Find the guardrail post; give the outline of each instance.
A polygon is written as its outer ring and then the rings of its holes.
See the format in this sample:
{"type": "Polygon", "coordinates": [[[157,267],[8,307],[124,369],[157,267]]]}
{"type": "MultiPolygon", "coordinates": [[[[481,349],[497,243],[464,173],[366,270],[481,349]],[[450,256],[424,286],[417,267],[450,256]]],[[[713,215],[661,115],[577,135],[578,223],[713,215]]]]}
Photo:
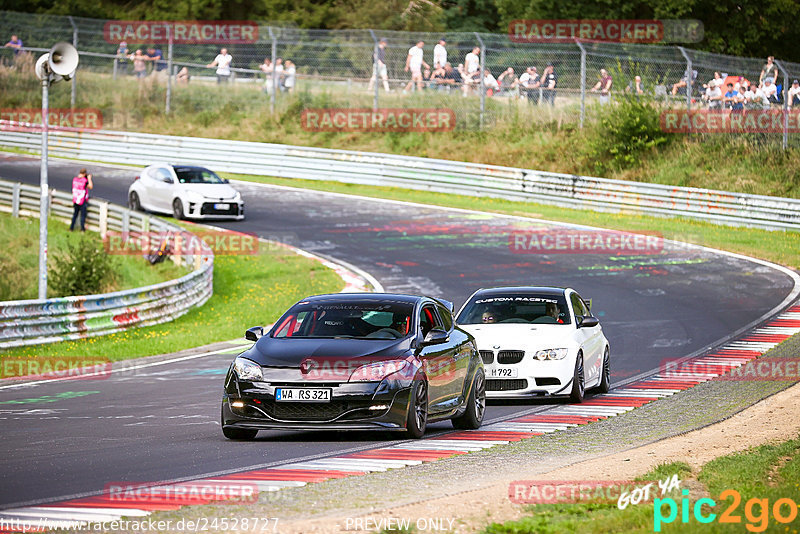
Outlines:
{"type": "Polygon", "coordinates": [[[784,79],[783,88],[783,127],[782,148],[785,152],[788,146],[788,125],[789,103],[788,95],[789,77],[787,72],[779,61],[775,60],[774,63],[781,70],[784,79]]]}
{"type": "Polygon", "coordinates": [[[174,243],[173,252],[171,256],[171,260],[179,267],[182,263],[182,255],[183,239],[181,233],[175,233],[173,240],[174,243]]]}
{"type": "Polygon", "coordinates": [[[485,46],[483,41],[478,33],[474,32],[480,46],[480,71],[479,75],[480,83],[480,129],[483,130],[485,107],[485,98],[486,94],[485,83],[485,46]]]}
{"type": "Polygon", "coordinates": [[[102,240],[106,238],[108,231],[108,202],[98,202],[99,212],[99,229],[102,240]]]}
{"type": "Polygon", "coordinates": [[[12,217],[19,217],[20,203],[20,197],[21,183],[17,182],[13,184],[12,191],[12,217]]]}
{"type": "MultiPolygon", "coordinates": [[[[690,115],[691,111],[691,100],[693,89],[693,81],[692,61],[686,50],[682,47],[677,47],[687,62],[686,81],[686,93],[687,115],[690,115]]],[[[691,120],[687,120],[689,132],[691,134],[691,120]]]]}
{"type": "Polygon", "coordinates": [[[144,216],[142,217],[141,226],[141,231],[144,232],[149,232],[150,230],[150,217],[148,216],[144,216]]]}
{"type": "Polygon", "coordinates": [[[123,239],[127,239],[127,237],[130,231],[130,215],[128,211],[123,211],[122,216],[122,222],[121,220],[122,225],[121,230],[123,235],[123,239]]]}
{"type": "Polygon", "coordinates": [[[581,100],[580,109],[580,128],[584,128],[585,114],[586,79],[586,50],[579,40],[576,39],[576,43],[581,52],[580,71],[581,80],[580,81],[581,100]]]}
{"type": "MultiPolygon", "coordinates": [[[[71,83],[71,90],[70,103],[71,109],[74,109],[76,105],[76,76],[77,72],[74,72],[72,76],[71,83]]],[[[74,21],[72,16],[67,16],[68,19],[73,29],[73,45],[77,51],[78,43],[78,29],[74,21]]]]}

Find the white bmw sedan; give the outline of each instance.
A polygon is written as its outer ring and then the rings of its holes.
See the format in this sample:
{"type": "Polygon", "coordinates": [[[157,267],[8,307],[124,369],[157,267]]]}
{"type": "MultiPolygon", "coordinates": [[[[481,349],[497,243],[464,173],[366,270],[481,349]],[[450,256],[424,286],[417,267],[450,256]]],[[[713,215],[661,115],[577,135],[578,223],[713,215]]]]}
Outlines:
{"type": "Polygon", "coordinates": [[[240,220],[244,218],[244,202],[240,193],[215,173],[203,167],[183,165],[157,164],[146,167],[129,188],[128,195],[128,202],[130,209],[137,211],[145,210],[160,213],[171,214],[177,219],[233,219],[240,220]]]}
{"type": "Polygon", "coordinates": [[[568,395],[573,402],[582,402],[587,388],[595,388],[601,392],[608,392],[610,385],[610,355],[609,344],[596,317],[591,313],[589,305],[572,289],[545,287],[502,287],[478,290],[470,297],[459,312],[456,321],[459,326],[474,336],[485,366],[487,398],[526,398],[551,395],[568,395]]]}

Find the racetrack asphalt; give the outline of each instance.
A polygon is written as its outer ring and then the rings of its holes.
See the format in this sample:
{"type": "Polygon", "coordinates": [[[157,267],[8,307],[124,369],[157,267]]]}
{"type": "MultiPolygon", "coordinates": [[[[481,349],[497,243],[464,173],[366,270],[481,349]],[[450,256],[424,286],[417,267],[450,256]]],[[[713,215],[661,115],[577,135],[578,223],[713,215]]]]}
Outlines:
{"type": "MultiPolygon", "coordinates": [[[[348,262],[374,275],[387,291],[429,294],[453,300],[458,307],[476,288],[503,284],[571,286],[590,299],[612,347],[612,383],[658,368],[662,360],[678,358],[707,349],[772,311],[795,287],[790,275],[760,263],[703,249],[666,243],[659,254],[519,254],[509,248],[509,233],[559,229],[558,225],[523,219],[254,184],[237,184],[246,201],[246,220],[213,224],[277,240],[348,262]]],[[[112,375],[104,380],[51,382],[26,387],[0,389],[0,426],[5,484],[0,487],[0,507],[43,501],[99,491],[109,483],[172,480],[205,474],[275,464],[382,444],[394,437],[369,433],[260,432],[257,442],[227,442],[218,427],[222,380],[233,353],[204,356],[112,375]]],[[[52,160],[49,169],[51,187],[66,191],[79,167],[86,166],[94,175],[94,196],[123,204],[136,170],[52,160]]],[[[0,178],[39,184],[39,159],[15,155],[0,155],[0,178]]],[[[546,407],[543,402],[491,403],[487,413],[488,421],[546,407]]],[[[449,430],[449,423],[434,424],[432,432],[449,430]]]]}

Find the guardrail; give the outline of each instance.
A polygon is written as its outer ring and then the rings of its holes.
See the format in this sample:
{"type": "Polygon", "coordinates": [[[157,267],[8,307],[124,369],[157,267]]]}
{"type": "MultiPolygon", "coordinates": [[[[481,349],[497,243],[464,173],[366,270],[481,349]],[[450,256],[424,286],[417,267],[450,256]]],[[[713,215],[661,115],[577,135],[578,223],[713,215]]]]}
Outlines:
{"type": "MultiPolygon", "coordinates": [[[[135,237],[144,232],[162,233],[174,240],[191,240],[193,247],[172,246],[179,253],[169,256],[177,265],[184,265],[191,269],[190,273],[180,278],[154,285],[104,294],[45,299],[0,302],[0,349],[26,345],[47,343],[109,334],[137,326],[147,326],[170,321],[207,301],[213,293],[213,252],[208,246],[177,225],[103,201],[92,199],[88,207],[87,228],[99,231],[104,238],[109,231],[120,231],[122,237],[135,237]]],[[[39,216],[40,188],[27,185],[0,180],[0,211],[9,212],[14,216],[39,216]]],[[[70,222],[73,209],[71,194],[50,190],[50,215],[70,222]]]]}
{"type": "MultiPolygon", "coordinates": [[[[50,136],[50,155],[84,160],[134,164],[157,161],[190,162],[222,171],[246,174],[400,187],[474,196],[487,196],[520,201],[532,201],[571,208],[665,216],[679,216],[722,224],[781,230],[800,230],[800,200],[784,198],[552,173],[525,169],[406,156],[261,143],[108,131],[79,132],[51,131],[50,136]]],[[[37,152],[40,144],[40,135],[34,132],[9,130],[28,126],[0,120],[0,145],[37,152]]]]}

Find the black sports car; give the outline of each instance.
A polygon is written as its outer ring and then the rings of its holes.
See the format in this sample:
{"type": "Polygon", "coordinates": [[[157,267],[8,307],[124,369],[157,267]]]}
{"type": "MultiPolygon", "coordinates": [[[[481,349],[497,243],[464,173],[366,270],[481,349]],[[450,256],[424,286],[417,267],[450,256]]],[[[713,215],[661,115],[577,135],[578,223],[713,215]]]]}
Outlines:
{"type": "Polygon", "coordinates": [[[258,327],[248,329],[246,338],[257,342],[233,361],[226,377],[221,412],[222,433],[229,439],[253,439],[260,429],[287,429],[291,430],[372,429],[406,431],[410,437],[420,438],[429,422],[450,418],[455,428],[475,429],[481,426],[485,408],[485,379],[483,366],[473,337],[454,324],[451,303],[426,297],[390,294],[362,293],[323,295],[306,298],[290,308],[266,334],[258,327]]]}

